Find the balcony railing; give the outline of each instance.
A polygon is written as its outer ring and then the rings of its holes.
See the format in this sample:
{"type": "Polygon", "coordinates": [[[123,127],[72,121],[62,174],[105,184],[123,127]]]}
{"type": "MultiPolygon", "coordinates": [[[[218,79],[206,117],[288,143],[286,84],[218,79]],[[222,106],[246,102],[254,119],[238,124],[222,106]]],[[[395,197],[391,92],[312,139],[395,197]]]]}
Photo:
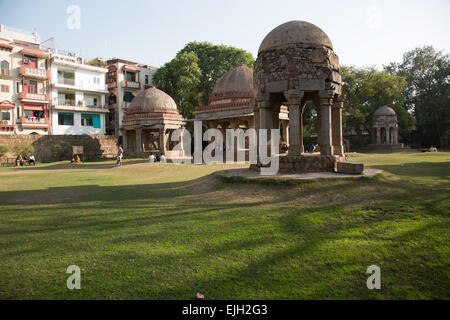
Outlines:
{"type": "Polygon", "coordinates": [[[140,83],[135,81],[127,81],[126,79],[125,84],[125,88],[138,89],[140,89],[140,83]]]}
{"type": "Polygon", "coordinates": [[[57,81],[58,84],[61,84],[74,86],[75,84],[75,79],[65,78],[58,78],[57,81]]]}
{"type": "Polygon", "coordinates": [[[45,69],[33,68],[26,65],[23,65],[20,70],[22,75],[35,78],[41,78],[46,79],[48,76],[47,70],[45,69]]]}
{"type": "Polygon", "coordinates": [[[57,105],[64,106],[76,106],[76,102],[75,100],[67,99],[58,99],[57,101],[57,105]]]}
{"type": "Polygon", "coordinates": [[[23,124],[46,124],[46,118],[28,117],[29,118],[24,117],[22,121],[23,124]]]}
{"type": "Polygon", "coordinates": [[[33,100],[42,101],[48,101],[48,96],[47,94],[43,94],[33,93],[22,92],[21,99],[33,100]]]}

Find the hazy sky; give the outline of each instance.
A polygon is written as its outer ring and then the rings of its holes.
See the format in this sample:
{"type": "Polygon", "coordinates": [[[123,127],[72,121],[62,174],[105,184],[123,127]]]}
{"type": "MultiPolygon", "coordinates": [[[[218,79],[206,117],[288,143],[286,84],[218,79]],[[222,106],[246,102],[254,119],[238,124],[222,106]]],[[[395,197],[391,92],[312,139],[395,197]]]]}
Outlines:
{"type": "Polygon", "coordinates": [[[256,57],[259,45],[267,33],[280,24],[293,20],[304,20],[317,25],[327,33],[342,64],[361,66],[381,66],[393,61],[400,61],[403,53],[418,46],[430,45],[450,53],[450,0],[392,0],[386,1],[364,0],[307,0],[220,0],[108,0],[0,0],[0,23],[12,27],[38,32],[42,41],[54,36],[56,48],[80,54],[87,58],[99,56],[103,58],[118,57],[158,66],[170,60],[190,41],[207,41],[217,44],[226,44],[247,50],[256,57]],[[79,6],[80,10],[80,28],[70,29],[67,25],[70,15],[67,11],[71,5],[79,6]]]}

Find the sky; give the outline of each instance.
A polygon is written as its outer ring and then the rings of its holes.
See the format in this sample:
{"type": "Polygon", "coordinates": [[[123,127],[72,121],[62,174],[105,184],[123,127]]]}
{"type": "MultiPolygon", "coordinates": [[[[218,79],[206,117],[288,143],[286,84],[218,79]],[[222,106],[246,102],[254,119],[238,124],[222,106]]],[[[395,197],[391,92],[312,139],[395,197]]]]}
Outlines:
{"type": "Polygon", "coordinates": [[[256,58],[260,43],[269,32],[280,24],[293,20],[304,20],[319,26],[330,37],[341,64],[361,67],[374,66],[379,68],[394,61],[400,62],[404,53],[419,46],[432,45],[439,50],[450,53],[450,0],[333,0],[182,0],[27,0],[0,0],[0,24],[30,31],[37,31],[42,42],[53,37],[55,48],[76,53],[88,59],[99,57],[104,59],[118,57],[159,67],[173,58],[190,41],[205,41],[237,47],[249,51],[256,58]]]}

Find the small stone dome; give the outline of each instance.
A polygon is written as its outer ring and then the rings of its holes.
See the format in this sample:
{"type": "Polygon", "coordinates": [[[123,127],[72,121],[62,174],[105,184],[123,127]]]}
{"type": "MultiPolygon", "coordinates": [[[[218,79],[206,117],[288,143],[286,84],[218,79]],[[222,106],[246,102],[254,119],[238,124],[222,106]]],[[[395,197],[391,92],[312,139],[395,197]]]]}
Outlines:
{"type": "Polygon", "coordinates": [[[315,46],[324,46],[333,49],[332,43],[326,33],[321,29],[315,25],[304,21],[290,21],[279,26],[272,30],[264,39],[259,47],[258,54],[264,51],[272,50],[285,47],[292,44],[298,43],[309,44],[315,46]]]}
{"type": "Polygon", "coordinates": [[[134,109],[147,110],[145,111],[158,110],[163,110],[161,111],[170,110],[174,110],[178,111],[175,101],[166,93],[154,87],[153,87],[140,92],[137,95],[130,104],[128,112],[130,112],[134,109]]]}
{"type": "Polygon", "coordinates": [[[253,84],[253,70],[248,67],[244,65],[242,65],[234,69],[233,69],[222,76],[216,83],[213,90],[210,98],[210,102],[229,96],[234,96],[238,95],[245,96],[252,98],[254,89],[253,84]]]}
{"type": "Polygon", "coordinates": [[[394,116],[396,115],[395,111],[391,108],[387,106],[383,106],[379,108],[374,112],[373,116],[394,116]]]}

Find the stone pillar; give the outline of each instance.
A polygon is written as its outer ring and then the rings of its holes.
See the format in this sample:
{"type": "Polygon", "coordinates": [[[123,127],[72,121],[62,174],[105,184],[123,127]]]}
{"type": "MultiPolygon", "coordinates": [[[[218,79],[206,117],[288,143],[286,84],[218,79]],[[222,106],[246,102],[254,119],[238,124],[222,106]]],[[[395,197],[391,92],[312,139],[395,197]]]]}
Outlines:
{"type": "Polygon", "coordinates": [[[270,101],[270,95],[266,93],[259,93],[256,97],[256,105],[255,114],[258,114],[257,119],[259,120],[258,123],[255,123],[256,127],[255,128],[258,139],[258,147],[260,142],[259,139],[259,129],[267,129],[267,143],[270,139],[270,128],[271,130],[273,125],[272,114],[272,107],[270,101]]]}
{"type": "Polygon", "coordinates": [[[289,122],[287,121],[285,121],[285,125],[284,128],[285,132],[284,134],[286,141],[286,142],[289,147],[290,142],[288,141],[290,141],[289,138],[289,122]]]}
{"type": "Polygon", "coordinates": [[[161,128],[159,132],[160,140],[159,144],[160,149],[159,151],[163,154],[167,153],[166,152],[166,131],[164,127],[162,128],[161,128]]]}
{"type": "Polygon", "coordinates": [[[335,155],[339,155],[340,156],[344,155],[343,137],[342,118],[343,102],[340,96],[333,104],[331,113],[332,119],[332,143],[335,155]]]}
{"type": "Polygon", "coordinates": [[[300,156],[302,152],[304,152],[303,142],[302,113],[302,100],[304,93],[303,91],[294,90],[290,90],[285,92],[285,97],[286,97],[289,110],[289,147],[288,156],[300,156]]]}
{"type": "Polygon", "coordinates": [[[390,135],[391,137],[389,127],[386,127],[386,144],[391,144],[391,140],[390,135]]]}
{"type": "Polygon", "coordinates": [[[138,153],[142,152],[142,130],[143,129],[139,128],[135,130],[136,146],[136,152],[138,153]]]}
{"type": "Polygon", "coordinates": [[[325,90],[323,91],[319,91],[320,105],[320,113],[321,111],[320,120],[321,118],[319,131],[320,133],[320,151],[321,155],[334,155],[332,143],[331,107],[333,101],[334,91],[330,90],[325,90]]]}
{"type": "Polygon", "coordinates": [[[379,128],[375,128],[376,132],[376,144],[381,144],[381,129],[379,128]]]}
{"type": "Polygon", "coordinates": [[[394,129],[394,144],[398,144],[398,127],[397,125],[394,129]]]}

